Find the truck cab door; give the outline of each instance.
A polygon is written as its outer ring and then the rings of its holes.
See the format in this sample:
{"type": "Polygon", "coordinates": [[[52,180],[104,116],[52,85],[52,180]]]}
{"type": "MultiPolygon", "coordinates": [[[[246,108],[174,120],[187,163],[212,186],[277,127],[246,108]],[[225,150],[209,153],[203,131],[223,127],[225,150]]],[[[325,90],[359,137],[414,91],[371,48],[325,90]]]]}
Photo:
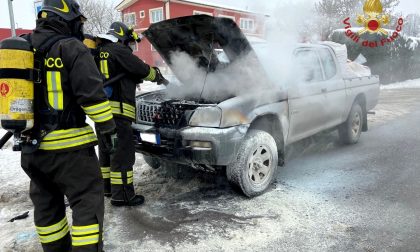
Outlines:
{"type": "Polygon", "coordinates": [[[345,83],[339,70],[337,59],[333,55],[333,53],[331,49],[327,47],[323,48],[319,48],[318,51],[320,58],[325,80],[323,85],[326,96],[326,111],[327,115],[325,123],[325,128],[331,128],[336,126],[342,123],[344,118],[345,109],[347,103],[346,99],[347,99],[345,87],[345,83]]]}
{"type": "Polygon", "coordinates": [[[292,143],[312,135],[325,129],[325,123],[328,117],[328,113],[326,92],[327,92],[324,80],[324,76],[319,56],[315,48],[301,48],[295,51],[293,64],[294,68],[291,74],[293,76],[287,85],[289,100],[289,113],[290,123],[288,143],[292,143]]]}

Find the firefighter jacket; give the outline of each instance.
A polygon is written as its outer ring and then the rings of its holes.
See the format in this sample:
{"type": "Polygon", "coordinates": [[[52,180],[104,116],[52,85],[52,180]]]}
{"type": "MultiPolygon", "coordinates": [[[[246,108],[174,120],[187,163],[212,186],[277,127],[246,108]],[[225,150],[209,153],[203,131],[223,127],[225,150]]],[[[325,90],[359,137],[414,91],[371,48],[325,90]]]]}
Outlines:
{"type": "Polygon", "coordinates": [[[48,151],[64,151],[86,148],[97,144],[97,139],[93,130],[86,122],[86,114],[94,122],[101,133],[112,132],[115,128],[115,124],[111,110],[110,104],[103,90],[102,78],[89,51],[82,42],[71,36],[66,24],[59,21],[51,21],[44,19],[38,19],[36,28],[31,36],[31,42],[35,51],[52,36],[65,35],[69,36],[54,43],[44,58],[43,67],[43,76],[41,84],[35,84],[35,127],[30,131],[31,138],[40,139],[38,149],[48,151]]]}
{"type": "Polygon", "coordinates": [[[97,63],[106,80],[109,80],[122,73],[126,74],[122,79],[112,85],[113,87],[113,91],[110,100],[112,111],[115,117],[122,117],[134,122],[136,119],[136,112],[135,101],[136,85],[144,80],[155,80],[156,73],[153,68],[146,64],[136,56],[132,52],[131,48],[120,43],[113,43],[109,41],[104,41],[99,48],[99,62],[97,63]]]}

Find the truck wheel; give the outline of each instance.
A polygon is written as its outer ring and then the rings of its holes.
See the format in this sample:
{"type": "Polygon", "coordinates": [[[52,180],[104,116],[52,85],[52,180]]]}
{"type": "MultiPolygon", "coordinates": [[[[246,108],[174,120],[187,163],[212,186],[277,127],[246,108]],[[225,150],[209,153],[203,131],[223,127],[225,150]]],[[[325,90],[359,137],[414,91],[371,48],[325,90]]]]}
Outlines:
{"type": "Polygon", "coordinates": [[[347,120],[343,124],[339,126],[338,131],[339,129],[339,135],[340,141],[344,144],[348,144],[348,145],[357,143],[360,138],[361,133],[363,128],[363,112],[361,106],[357,103],[353,104],[353,105],[347,120]]]}
{"type": "Polygon", "coordinates": [[[265,131],[257,130],[250,130],[241,146],[240,147],[235,162],[229,165],[226,170],[228,179],[233,185],[239,187],[244,194],[249,197],[253,197],[262,194],[269,186],[273,180],[277,171],[278,165],[278,155],[276,143],[273,137],[265,131]]]}
{"type": "Polygon", "coordinates": [[[161,164],[161,161],[157,158],[152,157],[144,155],[143,156],[143,157],[145,161],[151,168],[156,169],[160,168],[161,164]]]}

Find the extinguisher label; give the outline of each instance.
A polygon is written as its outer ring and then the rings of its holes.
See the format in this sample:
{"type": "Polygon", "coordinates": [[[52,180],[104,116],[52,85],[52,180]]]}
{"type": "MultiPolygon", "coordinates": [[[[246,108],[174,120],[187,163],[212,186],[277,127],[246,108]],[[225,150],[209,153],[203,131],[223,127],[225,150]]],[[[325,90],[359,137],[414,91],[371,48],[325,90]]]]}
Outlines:
{"type": "Polygon", "coordinates": [[[32,100],[26,99],[17,99],[13,101],[12,101],[10,105],[10,112],[15,113],[32,113],[32,100]]]}

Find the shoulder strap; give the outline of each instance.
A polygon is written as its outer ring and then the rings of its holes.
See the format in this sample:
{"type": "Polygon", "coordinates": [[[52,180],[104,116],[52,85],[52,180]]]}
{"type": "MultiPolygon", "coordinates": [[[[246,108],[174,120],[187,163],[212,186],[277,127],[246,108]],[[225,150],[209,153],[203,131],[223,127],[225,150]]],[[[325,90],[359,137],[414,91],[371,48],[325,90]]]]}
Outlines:
{"type": "MultiPolygon", "coordinates": [[[[34,78],[33,78],[35,83],[41,83],[43,74],[44,63],[44,59],[51,48],[54,44],[61,40],[65,39],[70,38],[69,36],[61,35],[55,35],[45,40],[40,47],[41,48],[34,48],[35,54],[34,53],[35,65],[35,71],[34,78]]],[[[29,35],[28,41],[32,42],[32,37],[30,36],[29,35]]]]}
{"type": "Polygon", "coordinates": [[[53,36],[45,40],[40,47],[41,48],[36,48],[38,54],[39,53],[42,55],[46,55],[53,45],[57,42],[63,39],[71,38],[69,36],[61,35],[55,35],[57,36],[53,36]]]}

